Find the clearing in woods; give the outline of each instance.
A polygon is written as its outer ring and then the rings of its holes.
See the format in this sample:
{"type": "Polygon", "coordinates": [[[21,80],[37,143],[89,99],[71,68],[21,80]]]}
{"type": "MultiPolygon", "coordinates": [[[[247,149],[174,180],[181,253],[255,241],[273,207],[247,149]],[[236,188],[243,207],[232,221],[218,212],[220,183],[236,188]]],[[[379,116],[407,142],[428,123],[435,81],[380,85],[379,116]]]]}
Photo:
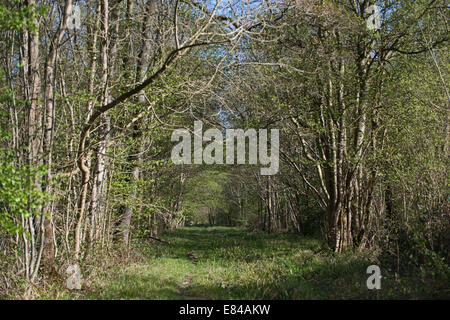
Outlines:
{"type": "MultiPolygon", "coordinates": [[[[161,235],[164,239],[170,241],[172,245],[154,241],[141,244],[140,252],[141,258],[134,262],[99,273],[90,282],[89,288],[66,298],[97,299],[330,299],[372,299],[392,297],[391,282],[387,282],[383,274],[383,290],[368,290],[366,284],[367,277],[366,268],[375,262],[366,254],[350,252],[346,254],[337,255],[323,248],[319,240],[290,234],[270,234],[249,232],[242,228],[222,227],[186,227],[161,235]],[[194,253],[199,259],[188,258],[188,252],[194,253]]],[[[404,298],[396,293],[393,297],[404,298]]]]}

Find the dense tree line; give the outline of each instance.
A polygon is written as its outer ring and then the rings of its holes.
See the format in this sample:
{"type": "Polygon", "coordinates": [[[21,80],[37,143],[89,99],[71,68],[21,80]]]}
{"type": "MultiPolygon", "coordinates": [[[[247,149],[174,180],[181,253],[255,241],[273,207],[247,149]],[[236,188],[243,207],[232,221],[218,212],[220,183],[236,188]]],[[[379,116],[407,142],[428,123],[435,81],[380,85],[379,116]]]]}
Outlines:
{"type": "Polygon", "coordinates": [[[0,107],[0,245],[1,295],[22,284],[26,297],[31,297],[41,280],[61,273],[69,264],[82,264],[98,252],[111,250],[115,244],[127,248],[136,240],[158,237],[161,231],[191,224],[243,225],[254,231],[300,233],[322,237],[327,246],[336,253],[354,249],[381,249],[383,257],[400,265],[426,266],[448,276],[450,220],[448,179],[450,127],[448,78],[449,60],[448,4],[442,0],[393,1],[319,0],[208,1],[166,0],[30,1],[0,1],[1,94],[0,107]],[[202,120],[208,128],[280,129],[280,169],[277,175],[264,176],[252,165],[175,165],[171,160],[171,133],[176,128],[192,129],[194,120],[202,120]],[[380,9],[380,26],[367,28],[372,13],[366,10],[376,3],[380,9]]]}

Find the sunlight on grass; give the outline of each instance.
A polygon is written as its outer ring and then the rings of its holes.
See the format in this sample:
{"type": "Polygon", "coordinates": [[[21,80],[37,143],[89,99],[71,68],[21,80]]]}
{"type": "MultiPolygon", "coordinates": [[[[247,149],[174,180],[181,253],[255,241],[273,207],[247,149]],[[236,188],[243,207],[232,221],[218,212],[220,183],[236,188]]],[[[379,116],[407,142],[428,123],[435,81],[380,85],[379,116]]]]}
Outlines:
{"type": "Polygon", "coordinates": [[[203,228],[189,227],[162,235],[174,245],[156,242],[138,244],[145,260],[112,270],[96,279],[88,293],[82,298],[94,299],[318,299],[379,298],[376,292],[368,290],[366,286],[366,269],[372,262],[367,254],[348,253],[339,256],[322,249],[320,241],[289,234],[269,235],[262,233],[249,233],[240,228],[218,227],[203,228]],[[190,260],[186,254],[191,251],[198,255],[198,260],[190,260]]]}

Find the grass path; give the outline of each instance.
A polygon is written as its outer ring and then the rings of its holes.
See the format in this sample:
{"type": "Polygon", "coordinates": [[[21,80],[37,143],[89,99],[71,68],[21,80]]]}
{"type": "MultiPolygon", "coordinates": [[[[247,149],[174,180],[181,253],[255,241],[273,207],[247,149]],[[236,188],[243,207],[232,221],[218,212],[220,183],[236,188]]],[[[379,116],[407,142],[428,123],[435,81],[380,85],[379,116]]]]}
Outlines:
{"type": "Polygon", "coordinates": [[[90,289],[79,298],[88,299],[268,299],[310,299],[377,298],[378,292],[368,290],[366,286],[366,267],[372,263],[367,256],[352,253],[341,255],[336,255],[322,249],[319,241],[294,235],[269,235],[262,233],[249,233],[239,228],[215,227],[202,228],[189,226],[161,236],[173,244],[172,246],[162,243],[151,242],[141,245],[142,258],[137,262],[115,268],[98,276],[92,284],[90,289]],[[198,261],[190,260],[186,254],[192,250],[198,257],[198,261]]]}

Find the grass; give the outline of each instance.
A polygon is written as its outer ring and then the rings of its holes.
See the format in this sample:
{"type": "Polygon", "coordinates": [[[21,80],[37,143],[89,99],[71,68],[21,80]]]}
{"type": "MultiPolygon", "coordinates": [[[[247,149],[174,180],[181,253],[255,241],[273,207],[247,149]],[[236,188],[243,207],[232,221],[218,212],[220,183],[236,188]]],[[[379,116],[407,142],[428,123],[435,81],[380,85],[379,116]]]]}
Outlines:
{"type": "MultiPolygon", "coordinates": [[[[139,259],[97,272],[95,277],[91,277],[89,288],[78,293],[68,293],[58,298],[81,299],[257,299],[357,299],[414,298],[420,296],[419,292],[413,288],[404,289],[400,280],[395,280],[382,271],[382,290],[368,290],[366,284],[367,277],[366,270],[369,265],[378,263],[369,252],[361,253],[350,252],[338,255],[324,249],[319,240],[288,234],[278,234],[250,233],[241,228],[217,227],[186,227],[173,232],[162,234],[162,238],[170,241],[173,245],[156,242],[138,243],[136,247],[139,259]],[[190,251],[194,252],[198,257],[197,261],[189,260],[186,254],[190,251]]],[[[420,288],[420,283],[413,285],[420,288]]]]}

